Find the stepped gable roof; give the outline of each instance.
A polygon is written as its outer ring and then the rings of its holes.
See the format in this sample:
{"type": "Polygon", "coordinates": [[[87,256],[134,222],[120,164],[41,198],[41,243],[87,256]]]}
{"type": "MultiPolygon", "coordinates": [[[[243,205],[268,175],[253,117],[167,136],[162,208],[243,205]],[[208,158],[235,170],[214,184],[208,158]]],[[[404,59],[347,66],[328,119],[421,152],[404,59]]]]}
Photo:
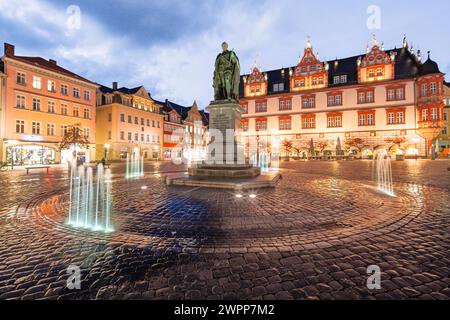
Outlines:
{"type": "MultiPolygon", "coordinates": [[[[328,71],[329,83],[329,87],[337,87],[350,85],[358,83],[358,58],[362,58],[366,55],[364,54],[354,56],[340,59],[336,59],[327,61],[329,67],[328,71]],[[333,78],[340,75],[347,75],[347,83],[334,84],[333,78]]],[[[400,49],[387,50],[383,51],[389,54],[394,51],[395,55],[395,80],[413,78],[420,74],[420,63],[416,57],[406,48],[398,48],[400,49]]],[[[290,92],[289,73],[290,70],[295,70],[296,65],[289,68],[283,68],[265,72],[268,78],[268,95],[284,93],[290,92]],[[273,92],[273,85],[279,83],[284,83],[284,91],[273,92]]],[[[240,85],[240,97],[244,99],[244,84],[243,77],[246,75],[242,75],[240,85]]],[[[434,72],[438,70],[437,66],[429,62],[425,68],[425,70],[430,70],[434,72]]]]}

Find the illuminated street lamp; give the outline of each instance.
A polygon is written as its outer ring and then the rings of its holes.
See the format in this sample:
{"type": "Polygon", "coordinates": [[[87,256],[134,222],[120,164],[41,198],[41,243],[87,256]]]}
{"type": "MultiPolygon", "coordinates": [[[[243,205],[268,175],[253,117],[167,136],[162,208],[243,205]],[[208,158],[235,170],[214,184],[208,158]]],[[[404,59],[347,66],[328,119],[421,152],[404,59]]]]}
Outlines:
{"type": "Polygon", "coordinates": [[[104,159],[105,157],[105,163],[108,163],[109,152],[110,146],[111,148],[110,144],[106,143],[104,146],[105,152],[104,159]]]}
{"type": "Polygon", "coordinates": [[[9,147],[10,145],[11,151],[11,170],[15,169],[14,168],[14,146],[18,144],[18,141],[14,140],[9,140],[8,143],[9,147]]]}

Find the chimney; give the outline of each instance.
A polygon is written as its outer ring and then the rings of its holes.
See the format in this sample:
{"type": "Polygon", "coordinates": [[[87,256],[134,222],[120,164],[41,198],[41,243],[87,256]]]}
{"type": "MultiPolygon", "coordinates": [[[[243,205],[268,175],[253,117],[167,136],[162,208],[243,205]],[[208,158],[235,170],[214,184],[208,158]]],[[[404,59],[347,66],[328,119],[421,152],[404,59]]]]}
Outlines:
{"type": "Polygon", "coordinates": [[[113,87],[113,90],[117,90],[118,88],[118,82],[114,82],[112,83],[113,87]]]}
{"type": "Polygon", "coordinates": [[[49,59],[49,62],[55,65],[57,65],[57,61],[52,59],[49,59]]]}
{"type": "Polygon", "coordinates": [[[4,52],[5,56],[14,56],[15,54],[15,46],[8,43],[4,43],[4,52]]]}

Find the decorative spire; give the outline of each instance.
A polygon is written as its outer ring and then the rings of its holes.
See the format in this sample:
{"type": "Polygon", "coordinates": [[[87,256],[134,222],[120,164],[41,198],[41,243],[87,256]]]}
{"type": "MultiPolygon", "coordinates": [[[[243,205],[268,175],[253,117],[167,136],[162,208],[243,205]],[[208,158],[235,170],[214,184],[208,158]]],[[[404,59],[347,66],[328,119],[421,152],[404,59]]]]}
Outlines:
{"type": "Polygon", "coordinates": [[[309,37],[308,35],[306,45],[306,49],[312,49],[312,44],[310,39],[310,35],[309,37]]]}
{"type": "Polygon", "coordinates": [[[198,108],[196,100],[195,99],[192,107],[193,110],[198,110],[198,108]]]}
{"type": "Polygon", "coordinates": [[[374,33],[373,36],[373,46],[379,47],[378,46],[378,41],[374,33]]]}
{"type": "Polygon", "coordinates": [[[407,48],[408,46],[406,34],[405,33],[403,40],[403,48],[407,48]]]}
{"type": "Polygon", "coordinates": [[[421,50],[419,49],[417,53],[417,58],[420,63],[422,60],[421,50]]]}
{"type": "Polygon", "coordinates": [[[381,50],[384,51],[385,51],[385,45],[384,41],[382,41],[382,45],[381,50]]]}
{"type": "Polygon", "coordinates": [[[369,45],[367,42],[366,49],[366,54],[368,54],[370,52],[369,45]]]}
{"type": "Polygon", "coordinates": [[[426,52],[428,53],[428,59],[430,59],[431,51],[426,52]]]}

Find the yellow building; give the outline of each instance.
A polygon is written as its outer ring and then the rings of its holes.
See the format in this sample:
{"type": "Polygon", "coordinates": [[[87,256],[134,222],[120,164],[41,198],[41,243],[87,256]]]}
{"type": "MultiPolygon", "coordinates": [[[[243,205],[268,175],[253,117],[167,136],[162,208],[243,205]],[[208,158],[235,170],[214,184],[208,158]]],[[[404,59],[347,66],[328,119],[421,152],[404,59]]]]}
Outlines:
{"type": "Polygon", "coordinates": [[[126,160],[127,155],[141,155],[147,160],[162,160],[163,132],[163,127],[164,117],[162,113],[162,106],[153,100],[147,90],[142,86],[130,89],[125,87],[119,88],[116,81],[111,89],[102,85],[97,92],[97,114],[96,127],[97,161],[106,158],[110,161],[126,160]]]}
{"type": "Polygon", "coordinates": [[[16,54],[14,45],[5,43],[1,65],[0,126],[0,162],[8,162],[17,165],[27,165],[71,162],[74,156],[81,161],[89,162],[95,160],[95,93],[98,85],[58,65],[57,61],[38,57],[21,56],[16,54]],[[61,150],[61,143],[72,126],[79,126],[88,141],[88,145],[80,146],[73,145],[61,150]]]}

